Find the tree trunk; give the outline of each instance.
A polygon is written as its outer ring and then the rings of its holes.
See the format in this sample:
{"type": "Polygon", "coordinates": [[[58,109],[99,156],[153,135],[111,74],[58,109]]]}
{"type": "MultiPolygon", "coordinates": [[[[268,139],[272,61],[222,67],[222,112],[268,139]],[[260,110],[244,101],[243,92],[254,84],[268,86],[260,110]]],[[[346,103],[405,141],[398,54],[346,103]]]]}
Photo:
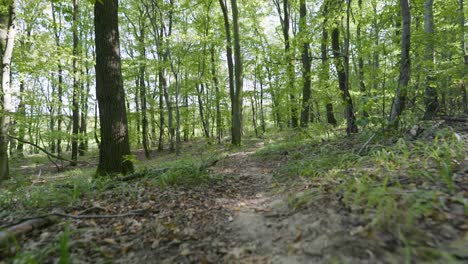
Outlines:
{"type": "Polygon", "coordinates": [[[205,115],[204,111],[203,100],[202,98],[204,94],[204,84],[202,83],[196,86],[198,102],[198,103],[200,118],[202,123],[202,127],[204,132],[204,136],[207,138],[211,137],[210,136],[209,127],[209,123],[208,119],[205,115]]]}
{"type": "MultiPolygon", "coordinates": [[[[26,106],[24,101],[24,97],[25,85],[24,80],[21,80],[20,83],[19,106],[18,104],[18,115],[21,117],[22,121],[21,123],[25,121],[26,117],[26,106]]],[[[25,144],[20,141],[24,141],[25,135],[25,124],[19,124],[18,135],[19,140],[18,141],[16,153],[17,157],[21,158],[24,157],[24,145],[25,144]]],[[[52,129],[54,128],[52,124],[52,129]]]]}
{"type": "Polygon", "coordinates": [[[410,78],[410,71],[411,65],[410,58],[411,36],[411,16],[409,4],[408,0],[400,0],[402,21],[403,21],[402,25],[401,50],[400,73],[398,87],[396,92],[396,96],[393,103],[390,118],[390,122],[395,122],[400,116],[406,108],[407,95],[407,91],[410,78]]]}
{"type": "Polygon", "coordinates": [[[9,140],[8,136],[10,121],[10,115],[14,112],[12,100],[11,79],[11,63],[16,32],[15,22],[16,16],[15,1],[11,1],[6,10],[1,10],[0,12],[7,12],[5,13],[0,13],[0,48],[2,63],[2,73],[1,78],[2,92],[0,108],[1,115],[0,116],[0,181],[7,179],[9,176],[9,161],[8,144],[9,140]]]}
{"type": "MultiPolygon", "coordinates": [[[[322,70],[321,68],[320,80],[321,84],[328,87],[329,75],[330,67],[328,57],[328,50],[329,40],[327,27],[328,7],[328,1],[324,1],[322,9],[323,17],[325,18],[322,24],[322,33],[321,50],[322,70]]],[[[337,121],[334,115],[334,111],[332,101],[331,103],[331,98],[327,98],[328,102],[326,103],[326,107],[327,123],[335,126],[337,125],[337,121]]]]}
{"type": "Polygon", "coordinates": [[[463,62],[463,66],[461,72],[461,83],[460,87],[462,91],[462,97],[463,109],[464,113],[468,113],[468,98],[466,88],[466,77],[468,70],[468,56],[466,53],[465,32],[465,25],[464,4],[464,0],[459,0],[460,25],[461,35],[461,49],[464,61],[463,62]]]}
{"type": "Polygon", "coordinates": [[[165,124],[164,107],[164,90],[165,82],[164,73],[162,69],[159,69],[158,73],[159,83],[159,117],[160,121],[158,147],[158,151],[163,151],[164,149],[164,128],[165,124]]]}
{"type": "Polygon", "coordinates": [[[310,120],[310,110],[312,105],[311,102],[311,62],[309,56],[309,41],[306,34],[308,28],[307,25],[307,9],[305,0],[300,0],[300,21],[299,25],[301,34],[303,39],[302,62],[303,86],[302,110],[301,115],[301,121],[300,123],[301,127],[307,127],[310,120]]]}
{"type": "MultiPolygon", "coordinates": [[[[63,87],[64,83],[63,78],[63,69],[61,59],[59,57],[57,66],[58,70],[58,88],[57,95],[58,103],[56,107],[57,109],[57,146],[57,152],[58,156],[61,156],[62,150],[62,140],[61,135],[63,118],[62,113],[63,99],[62,101],[63,93],[63,87]]],[[[59,24],[56,19],[54,2],[51,2],[52,10],[53,26],[56,45],[57,49],[59,50],[61,46],[60,41],[61,36],[61,32],[57,25],[59,24]]]]}
{"type": "MultiPolygon", "coordinates": [[[[241,145],[241,130],[242,120],[241,113],[239,107],[237,93],[238,89],[237,84],[238,79],[237,60],[236,61],[236,70],[234,69],[234,65],[232,45],[231,32],[229,20],[228,11],[226,4],[223,0],[219,0],[219,1],[223,14],[225,31],[226,35],[226,47],[228,68],[229,80],[229,86],[231,105],[231,125],[232,145],[241,145]]],[[[237,12],[237,2],[232,3],[231,0],[231,5],[236,7],[237,12]]],[[[237,21],[237,13],[236,15],[236,23],[237,21]]]]}
{"type": "Polygon", "coordinates": [[[337,70],[339,86],[342,95],[342,99],[345,105],[345,116],[347,123],[347,128],[346,130],[348,135],[352,133],[357,133],[357,128],[352,99],[349,90],[347,73],[346,60],[347,56],[345,47],[345,66],[342,65],[341,58],[342,57],[339,41],[339,28],[334,28],[332,32],[332,46],[334,57],[335,66],[337,70]]]}
{"type": "Polygon", "coordinates": [[[241,145],[242,129],[242,119],[243,83],[243,66],[240,42],[239,24],[238,17],[238,13],[237,0],[231,0],[231,6],[233,14],[233,26],[234,48],[235,75],[235,100],[232,104],[236,107],[233,109],[234,113],[232,117],[233,121],[233,132],[232,143],[237,146],[241,145]]]}
{"type": "Polygon", "coordinates": [[[73,82],[72,115],[72,137],[71,162],[70,166],[76,166],[78,158],[78,148],[79,126],[80,119],[79,114],[80,110],[79,103],[79,90],[80,86],[78,65],[79,47],[79,39],[78,34],[79,22],[78,18],[79,14],[79,5],[78,0],[73,0],[73,63],[73,82]]]}
{"type": "Polygon", "coordinates": [[[96,1],[94,8],[94,13],[96,52],[96,92],[99,105],[101,132],[101,141],[98,170],[97,168],[97,174],[102,175],[116,173],[121,173],[125,174],[134,170],[133,163],[125,156],[130,155],[130,150],[128,130],[128,125],[125,102],[125,95],[122,78],[118,22],[118,0],[107,0],[102,2],[96,1]]]}
{"type": "Polygon", "coordinates": [[[148,133],[148,128],[147,105],[147,98],[145,77],[146,69],[146,50],[145,43],[146,45],[145,38],[145,25],[140,25],[139,47],[140,49],[139,81],[140,101],[141,106],[142,126],[142,140],[143,146],[145,153],[145,157],[149,159],[151,155],[151,152],[149,144],[148,133]]]}
{"type": "Polygon", "coordinates": [[[424,29],[426,36],[425,40],[426,42],[425,56],[426,64],[425,62],[426,70],[426,77],[425,100],[425,104],[426,108],[424,116],[424,119],[428,120],[433,118],[437,113],[439,108],[437,91],[435,87],[434,72],[435,68],[435,63],[434,32],[434,21],[433,8],[434,0],[426,0],[425,5],[425,10],[424,29]]]}
{"type": "Polygon", "coordinates": [[[360,92],[362,93],[363,103],[364,104],[363,115],[365,118],[369,118],[369,114],[365,108],[366,108],[367,100],[368,100],[368,96],[366,92],[366,87],[364,77],[364,61],[362,53],[363,53],[362,46],[361,27],[362,19],[363,21],[362,14],[363,13],[362,6],[362,0],[359,0],[358,3],[360,15],[359,21],[357,25],[356,40],[357,44],[358,58],[358,75],[360,92]]]}
{"type": "Polygon", "coordinates": [[[218,144],[221,144],[221,141],[223,133],[223,126],[220,103],[221,97],[218,78],[216,72],[215,50],[215,46],[213,44],[211,47],[211,71],[213,83],[215,87],[216,107],[216,124],[217,138],[218,144]]]}
{"type": "Polygon", "coordinates": [[[290,5],[288,0],[283,0],[283,9],[281,13],[281,8],[279,2],[275,3],[277,7],[278,12],[280,19],[284,41],[285,56],[286,64],[286,69],[287,87],[289,91],[291,115],[290,124],[291,127],[297,127],[299,122],[298,121],[298,111],[296,106],[294,90],[295,90],[295,76],[294,59],[294,55],[291,49],[291,43],[289,35],[290,27],[290,5]],[[284,17],[280,14],[283,13],[284,17]]]}
{"type": "Polygon", "coordinates": [[[88,65],[85,66],[86,82],[86,86],[83,82],[81,85],[84,92],[84,93],[81,98],[81,113],[80,132],[81,136],[79,150],[79,155],[83,157],[88,149],[87,125],[88,112],[89,108],[88,99],[90,95],[90,81],[88,78],[90,71],[88,65]]]}

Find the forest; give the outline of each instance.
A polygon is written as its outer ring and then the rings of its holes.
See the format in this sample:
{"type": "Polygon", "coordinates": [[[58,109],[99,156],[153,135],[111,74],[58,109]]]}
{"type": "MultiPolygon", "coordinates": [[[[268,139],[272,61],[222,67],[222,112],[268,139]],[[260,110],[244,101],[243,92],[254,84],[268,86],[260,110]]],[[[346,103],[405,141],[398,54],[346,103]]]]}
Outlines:
{"type": "Polygon", "coordinates": [[[71,0],[0,0],[0,53],[1,63],[0,118],[0,263],[465,263],[468,259],[468,98],[467,93],[468,63],[465,0],[71,0]]]}

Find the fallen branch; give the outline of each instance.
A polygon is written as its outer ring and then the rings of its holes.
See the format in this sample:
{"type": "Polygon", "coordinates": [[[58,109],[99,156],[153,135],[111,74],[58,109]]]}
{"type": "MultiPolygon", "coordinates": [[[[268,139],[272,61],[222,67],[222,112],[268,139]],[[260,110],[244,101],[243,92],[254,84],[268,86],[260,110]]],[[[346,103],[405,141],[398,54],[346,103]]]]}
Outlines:
{"type": "Polygon", "coordinates": [[[22,143],[30,145],[37,148],[38,149],[44,153],[49,157],[51,157],[60,160],[69,162],[73,162],[71,160],[58,156],[47,151],[47,150],[40,146],[32,142],[27,141],[10,135],[7,136],[11,139],[12,139],[16,140],[22,143]]]}
{"type": "MultiPolygon", "coordinates": [[[[126,213],[110,215],[74,215],[63,213],[55,212],[42,216],[34,217],[21,220],[15,224],[12,225],[5,230],[0,232],[0,249],[3,249],[11,244],[15,244],[19,236],[27,234],[36,229],[40,229],[51,225],[57,222],[57,219],[53,216],[59,217],[75,219],[98,219],[121,218],[135,216],[140,216],[146,213],[146,210],[137,210],[126,213]]],[[[81,212],[82,213],[97,208],[95,207],[88,209],[81,212]]]]}
{"type": "Polygon", "coordinates": [[[134,216],[140,216],[147,212],[145,211],[147,210],[136,210],[138,211],[133,211],[128,213],[109,215],[75,215],[62,213],[54,212],[56,213],[51,213],[50,215],[68,218],[75,219],[99,219],[120,218],[134,216]]]}
{"type": "Polygon", "coordinates": [[[26,234],[34,230],[52,225],[55,221],[54,219],[48,216],[43,216],[36,218],[32,218],[28,220],[20,222],[19,224],[12,226],[5,230],[0,232],[0,249],[16,241],[18,236],[26,234]]]}

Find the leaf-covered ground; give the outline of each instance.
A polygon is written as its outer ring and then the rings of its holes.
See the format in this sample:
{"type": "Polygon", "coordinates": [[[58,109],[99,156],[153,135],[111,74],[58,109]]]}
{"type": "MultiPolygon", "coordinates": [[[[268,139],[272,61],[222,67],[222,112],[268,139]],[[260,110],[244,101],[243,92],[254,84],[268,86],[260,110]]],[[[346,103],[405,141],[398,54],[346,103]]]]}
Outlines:
{"type": "MultiPolygon", "coordinates": [[[[364,263],[388,263],[419,262],[460,263],[468,261],[468,223],[467,219],[468,179],[467,153],[468,123],[457,120],[443,120],[419,125],[408,134],[399,136],[378,135],[366,144],[371,134],[348,138],[328,136],[320,138],[292,132],[278,134],[273,137],[248,142],[244,148],[226,150],[218,146],[208,151],[212,154],[201,153],[196,144],[184,146],[185,153],[190,153],[184,161],[171,161],[174,157],[168,154],[140,166],[147,166],[146,176],[127,182],[112,180],[95,181],[91,178],[79,178],[68,182],[64,179],[35,181],[33,186],[23,186],[20,194],[3,192],[0,217],[0,225],[6,227],[24,218],[54,212],[55,224],[34,231],[10,244],[2,255],[4,263],[38,263],[62,261],[76,263],[364,263]],[[110,218],[79,218],[79,216],[102,215],[111,216],[137,211],[139,215],[110,218]],[[170,167],[166,173],[155,173],[151,167],[170,167]],[[204,164],[214,159],[219,161],[206,169],[204,164]],[[76,217],[63,217],[58,214],[65,214],[76,217]]],[[[64,174],[70,177],[82,177],[86,170],[76,175],[64,174]]]]}

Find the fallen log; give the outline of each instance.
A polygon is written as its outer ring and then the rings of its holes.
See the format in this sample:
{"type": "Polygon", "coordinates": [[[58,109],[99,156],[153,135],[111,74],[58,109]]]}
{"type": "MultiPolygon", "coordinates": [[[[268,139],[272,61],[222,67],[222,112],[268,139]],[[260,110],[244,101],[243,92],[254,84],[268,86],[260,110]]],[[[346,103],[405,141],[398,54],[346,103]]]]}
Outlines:
{"type": "Polygon", "coordinates": [[[42,216],[44,217],[33,218],[19,223],[6,229],[7,230],[0,231],[0,249],[2,249],[16,243],[18,236],[26,234],[32,232],[33,230],[43,228],[52,225],[57,221],[55,219],[49,216],[42,216]]]}

